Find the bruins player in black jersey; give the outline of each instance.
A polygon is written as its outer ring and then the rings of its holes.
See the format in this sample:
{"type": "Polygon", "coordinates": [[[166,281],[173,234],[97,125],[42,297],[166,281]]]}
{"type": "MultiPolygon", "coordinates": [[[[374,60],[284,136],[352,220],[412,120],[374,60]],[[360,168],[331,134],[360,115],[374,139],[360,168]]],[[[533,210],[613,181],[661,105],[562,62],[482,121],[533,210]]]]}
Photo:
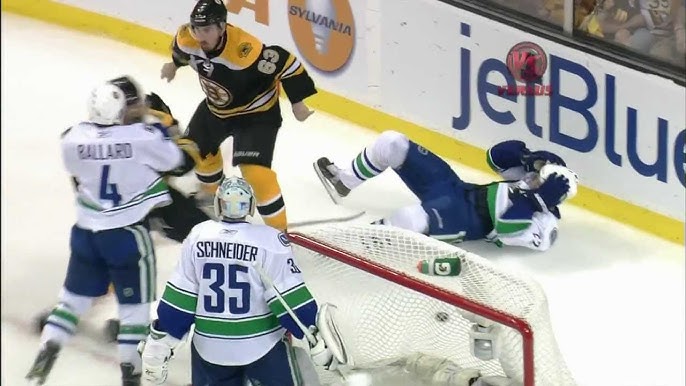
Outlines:
{"type": "Polygon", "coordinates": [[[172,61],[163,65],[161,77],[171,81],[180,67],[190,65],[197,73],[206,98],[199,104],[189,123],[183,140],[179,142],[181,146],[197,151],[195,172],[207,193],[213,193],[223,174],[223,162],[220,151],[220,144],[229,136],[234,137],[232,165],[240,167],[242,176],[253,186],[257,200],[257,209],[266,224],[284,231],[287,225],[286,209],[276,174],[271,168],[277,134],[282,122],[279,100],[281,85],[289,99],[296,119],[303,121],[313,112],[304,104],[304,99],[316,93],[314,83],[299,60],[285,49],[277,45],[267,45],[240,28],[227,23],[227,10],[221,0],[199,0],[190,15],[190,23],[182,25],[174,37],[172,61]]]}

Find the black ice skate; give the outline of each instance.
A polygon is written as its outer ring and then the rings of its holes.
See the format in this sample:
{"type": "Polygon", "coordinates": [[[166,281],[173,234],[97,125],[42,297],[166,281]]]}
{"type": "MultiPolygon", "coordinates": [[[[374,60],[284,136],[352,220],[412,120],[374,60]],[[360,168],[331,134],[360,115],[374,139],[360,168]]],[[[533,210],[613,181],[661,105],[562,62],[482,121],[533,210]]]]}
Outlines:
{"type": "Polygon", "coordinates": [[[134,374],[135,366],[129,363],[122,363],[120,365],[122,376],[122,386],[141,386],[141,373],[134,374]]]}
{"type": "Polygon", "coordinates": [[[337,204],[339,203],[339,199],[346,196],[350,193],[350,189],[346,187],[338,177],[339,170],[327,157],[322,157],[313,164],[316,174],[321,181],[332,200],[337,204]]]}
{"type": "Polygon", "coordinates": [[[120,328],[120,323],[118,319],[108,319],[103,330],[106,340],[110,343],[117,341],[120,328]]]}
{"type": "Polygon", "coordinates": [[[48,341],[43,349],[38,354],[31,369],[29,371],[26,377],[30,385],[43,385],[53,366],[61,348],[56,342],[48,341]]]}
{"type": "Polygon", "coordinates": [[[39,334],[41,334],[43,329],[47,323],[47,319],[51,314],[52,310],[46,310],[37,315],[34,320],[34,327],[35,331],[39,334]]]}

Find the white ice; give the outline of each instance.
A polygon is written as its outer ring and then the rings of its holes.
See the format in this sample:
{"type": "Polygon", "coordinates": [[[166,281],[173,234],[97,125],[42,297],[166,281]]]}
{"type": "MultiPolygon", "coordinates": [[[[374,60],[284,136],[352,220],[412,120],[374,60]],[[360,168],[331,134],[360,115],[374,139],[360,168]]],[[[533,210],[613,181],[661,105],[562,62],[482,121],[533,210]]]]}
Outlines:
{"type": "MultiPolygon", "coordinates": [[[[186,122],[203,96],[192,70],[183,68],[171,85],[159,80],[159,67],[168,59],[123,44],[3,13],[2,23],[2,385],[19,386],[36,353],[38,338],[32,329],[32,316],[54,304],[62,283],[69,254],[68,236],[74,217],[70,184],[60,162],[58,141],[61,131],[85,117],[85,98],[91,87],[101,81],[127,73],[140,80],[146,90],[158,92],[181,120],[186,122]]],[[[480,242],[468,242],[462,246],[495,262],[527,272],[541,282],[549,298],[551,317],[560,347],[579,385],[656,386],[684,385],[685,298],[684,246],[664,241],[573,206],[564,206],[560,236],[554,248],[545,254],[518,249],[502,249],[480,242]]],[[[347,213],[350,209],[334,207],[315,177],[310,163],[324,154],[336,161],[347,161],[375,137],[374,133],[318,111],[304,125],[295,121],[285,103],[284,122],[278,141],[274,164],[280,178],[291,222],[347,213]]],[[[47,385],[119,385],[119,372],[115,347],[97,338],[97,328],[115,312],[112,304],[101,304],[82,322],[84,333],[63,350],[47,385]]],[[[389,172],[359,188],[347,200],[346,207],[368,210],[366,222],[416,199],[389,172]]],[[[158,248],[160,289],[177,260],[178,245],[163,241],[158,248]]],[[[190,381],[187,349],[182,350],[171,366],[170,385],[182,385],[190,381]]],[[[460,165],[453,165],[465,179],[484,183],[490,177],[460,165]]]]}

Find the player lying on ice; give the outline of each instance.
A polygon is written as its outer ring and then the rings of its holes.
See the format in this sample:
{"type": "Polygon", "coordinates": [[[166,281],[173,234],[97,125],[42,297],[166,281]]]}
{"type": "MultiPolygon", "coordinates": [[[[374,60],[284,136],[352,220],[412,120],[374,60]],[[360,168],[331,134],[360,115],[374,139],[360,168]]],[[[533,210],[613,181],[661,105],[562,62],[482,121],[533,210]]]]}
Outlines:
{"type": "Polygon", "coordinates": [[[551,247],[557,237],[558,221],[561,217],[558,205],[576,194],[578,178],[558,155],[545,151],[530,151],[522,141],[511,140],[499,143],[487,150],[487,161],[490,167],[506,180],[496,181],[483,185],[463,181],[444,160],[420,145],[411,141],[403,134],[393,131],[385,131],[369,146],[364,149],[344,167],[339,167],[322,157],[314,164],[315,170],[332,198],[347,196],[351,190],[389,168],[395,171],[406,185],[419,199],[420,203],[398,209],[388,217],[374,223],[394,226],[424,234],[449,243],[457,243],[467,240],[485,239],[498,245],[524,246],[535,250],[544,251],[551,247]]]}

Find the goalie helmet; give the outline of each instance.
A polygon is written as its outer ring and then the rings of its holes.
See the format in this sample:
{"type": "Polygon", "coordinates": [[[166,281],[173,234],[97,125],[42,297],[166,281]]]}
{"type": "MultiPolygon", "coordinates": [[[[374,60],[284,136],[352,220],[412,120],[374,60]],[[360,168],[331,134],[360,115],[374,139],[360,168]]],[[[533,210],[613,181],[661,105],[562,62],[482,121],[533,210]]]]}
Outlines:
{"type": "Polygon", "coordinates": [[[105,83],[100,85],[93,89],[88,100],[88,105],[89,121],[102,125],[112,125],[124,123],[127,111],[129,107],[136,106],[141,104],[142,98],[139,87],[134,80],[127,76],[122,77],[110,80],[105,83]]]}
{"type": "Polygon", "coordinates": [[[232,220],[238,220],[254,214],[256,204],[255,197],[252,187],[243,179],[235,176],[231,176],[222,180],[215,194],[214,209],[216,217],[220,218],[224,218],[232,220]]]}
{"type": "Polygon", "coordinates": [[[199,0],[196,4],[190,16],[190,24],[194,27],[201,27],[216,24],[225,23],[227,19],[227,9],[222,0],[199,0]]]}
{"type": "Polygon", "coordinates": [[[550,175],[554,174],[558,174],[565,177],[569,182],[569,188],[566,194],[561,201],[573,198],[577,193],[578,183],[579,179],[577,174],[570,169],[564,166],[555,164],[545,164],[541,169],[539,173],[541,179],[541,183],[545,181],[550,175]]]}

